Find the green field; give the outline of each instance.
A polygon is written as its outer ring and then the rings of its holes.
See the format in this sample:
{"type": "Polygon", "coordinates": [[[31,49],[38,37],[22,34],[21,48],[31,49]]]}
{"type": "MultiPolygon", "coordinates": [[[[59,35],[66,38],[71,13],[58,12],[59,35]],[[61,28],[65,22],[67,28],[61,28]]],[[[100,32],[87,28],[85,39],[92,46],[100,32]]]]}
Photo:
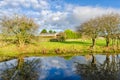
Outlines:
{"type": "Polygon", "coordinates": [[[19,47],[14,44],[10,44],[2,47],[0,47],[0,54],[2,58],[7,57],[18,57],[22,55],[25,56],[70,56],[83,55],[92,53],[97,54],[113,53],[119,53],[120,51],[120,49],[116,49],[118,50],[114,49],[114,47],[113,46],[107,47],[105,47],[105,40],[103,39],[98,39],[96,40],[96,44],[94,48],[90,48],[91,42],[90,38],[89,40],[75,39],[68,39],[70,40],[66,40],[65,42],[51,42],[47,41],[41,42],[43,41],[36,42],[32,44],[26,45],[22,47],[19,47]]]}

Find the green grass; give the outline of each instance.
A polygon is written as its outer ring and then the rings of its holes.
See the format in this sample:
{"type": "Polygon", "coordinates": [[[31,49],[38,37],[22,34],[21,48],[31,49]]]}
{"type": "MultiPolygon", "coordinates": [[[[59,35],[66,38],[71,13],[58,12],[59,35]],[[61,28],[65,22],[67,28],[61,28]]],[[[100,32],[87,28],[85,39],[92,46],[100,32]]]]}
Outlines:
{"type": "MultiPolygon", "coordinates": [[[[90,39],[86,40],[82,41],[84,40],[79,39],[75,39],[73,40],[67,40],[64,42],[48,42],[50,41],[42,42],[35,42],[34,44],[30,44],[22,47],[19,47],[14,44],[7,45],[3,47],[0,47],[0,56],[3,57],[18,57],[22,55],[25,56],[70,56],[83,55],[92,53],[96,54],[109,53],[114,53],[115,51],[111,48],[113,48],[112,46],[108,47],[105,47],[105,40],[103,39],[98,39],[96,40],[96,44],[94,48],[92,49],[90,48],[91,44],[92,44],[90,39]]],[[[120,49],[116,51],[118,53],[120,53],[120,49]]],[[[0,62],[2,60],[1,58],[0,62]]]]}
{"type": "MultiPolygon", "coordinates": [[[[91,44],[91,40],[82,41],[78,39],[79,40],[70,40],[63,42],[41,42],[36,44],[41,46],[39,46],[39,48],[43,48],[51,50],[58,48],[62,49],[66,49],[69,50],[67,49],[71,50],[73,49],[80,50],[86,50],[90,48],[88,47],[90,47],[92,43],[91,44]]],[[[105,45],[105,40],[97,40],[96,42],[96,46],[94,47],[104,47],[105,45]]]]}

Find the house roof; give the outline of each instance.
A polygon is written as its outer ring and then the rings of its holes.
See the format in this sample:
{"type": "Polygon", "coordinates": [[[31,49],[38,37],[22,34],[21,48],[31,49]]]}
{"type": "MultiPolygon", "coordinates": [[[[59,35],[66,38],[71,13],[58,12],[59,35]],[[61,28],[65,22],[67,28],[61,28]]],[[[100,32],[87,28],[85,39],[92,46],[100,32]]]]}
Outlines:
{"type": "Polygon", "coordinates": [[[40,36],[55,36],[59,33],[41,33],[40,36]]]}

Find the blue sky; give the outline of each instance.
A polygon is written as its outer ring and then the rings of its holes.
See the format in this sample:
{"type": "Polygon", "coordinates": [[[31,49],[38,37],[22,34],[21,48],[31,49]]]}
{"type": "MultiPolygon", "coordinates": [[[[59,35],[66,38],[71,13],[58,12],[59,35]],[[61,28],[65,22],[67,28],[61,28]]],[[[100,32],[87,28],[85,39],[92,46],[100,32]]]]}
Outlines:
{"type": "Polygon", "coordinates": [[[40,28],[40,30],[45,28],[46,29],[50,30],[50,29],[58,31],[61,31],[67,29],[76,29],[76,26],[78,26],[84,22],[92,18],[105,14],[112,13],[110,12],[120,13],[120,0],[0,0],[0,18],[4,16],[5,15],[12,16],[13,14],[24,15],[28,16],[28,17],[32,18],[39,24],[40,28]]]}
{"type": "Polygon", "coordinates": [[[107,7],[120,8],[120,0],[65,0],[65,2],[72,4],[76,4],[74,5],[78,4],[76,5],[87,6],[96,6],[107,7]]]}

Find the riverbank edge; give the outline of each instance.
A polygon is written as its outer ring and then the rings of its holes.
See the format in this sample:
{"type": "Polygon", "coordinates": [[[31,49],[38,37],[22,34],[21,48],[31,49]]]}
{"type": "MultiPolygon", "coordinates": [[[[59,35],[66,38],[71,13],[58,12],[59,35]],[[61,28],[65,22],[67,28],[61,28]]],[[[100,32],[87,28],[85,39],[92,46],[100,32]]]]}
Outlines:
{"type": "Polygon", "coordinates": [[[100,55],[104,55],[108,54],[108,53],[112,55],[113,54],[120,54],[120,51],[104,51],[100,52],[96,51],[85,51],[84,53],[80,52],[82,53],[75,52],[77,53],[71,53],[73,52],[67,53],[56,53],[58,54],[54,53],[49,53],[45,54],[37,53],[21,53],[17,55],[12,56],[6,55],[4,55],[0,56],[0,62],[8,61],[13,59],[17,59],[21,57],[57,57],[55,56],[63,57],[72,56],[70,57],[75,56],[84,56],[89,54],[100,55]]]}

